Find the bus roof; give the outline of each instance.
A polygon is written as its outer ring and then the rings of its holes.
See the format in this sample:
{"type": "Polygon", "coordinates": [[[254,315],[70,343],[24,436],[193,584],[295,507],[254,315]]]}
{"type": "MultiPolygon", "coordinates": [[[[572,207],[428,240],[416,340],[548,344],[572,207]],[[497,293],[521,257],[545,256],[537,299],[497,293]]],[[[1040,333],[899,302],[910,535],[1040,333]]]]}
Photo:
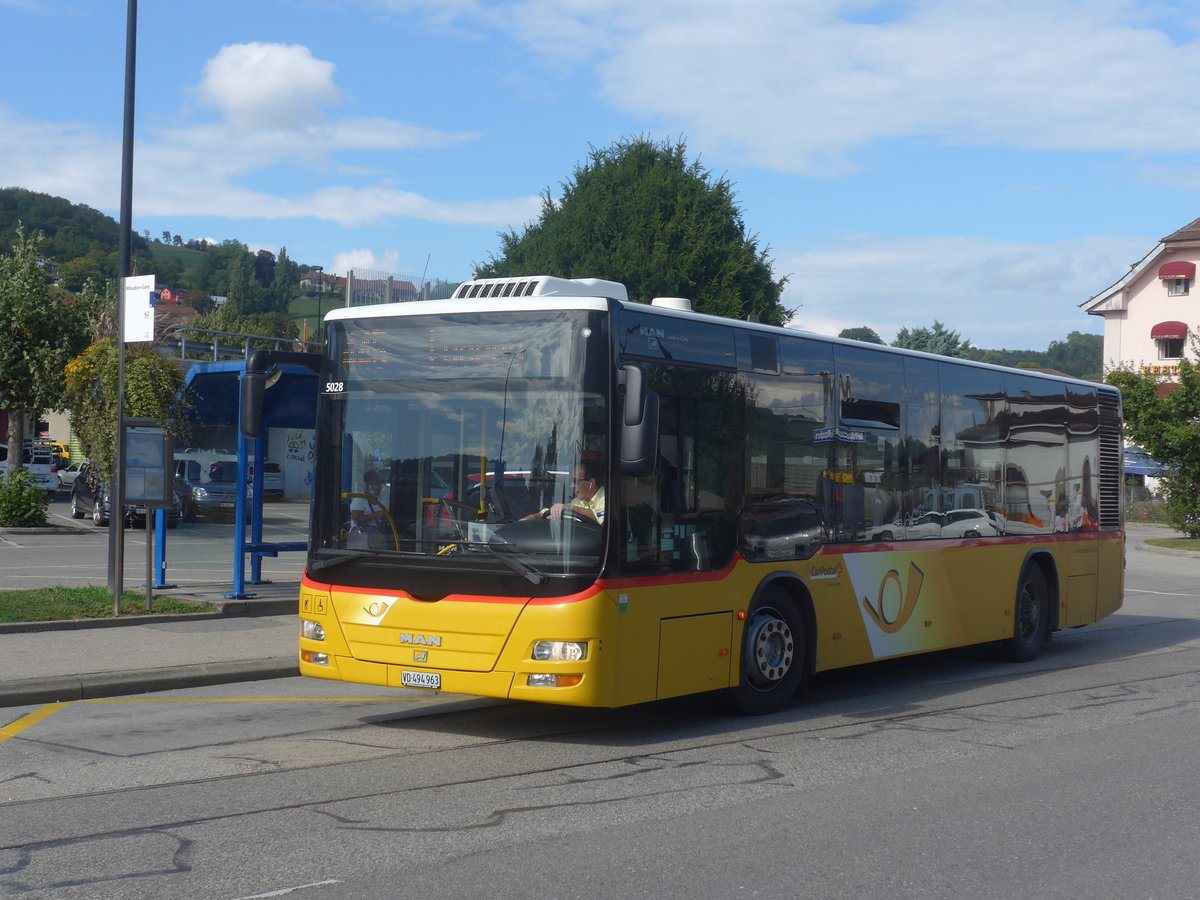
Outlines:
{"type": "Polygon", "coordinates": [[[872,349],[893,354],[960,364],[965,366],[1021,373],[1041,379],[1100,386],[1116,392],[1116,388],[1074,377],[1005,366],[832,336],[806,330],[733,319],[694,311],[678,298],[656,298],[648,303],[629,300],[625,286],[616,282],[592,278],[565,279],[548,276],[522,276],[468,281],[459,286],[450,300],[417,301],[336,308],[325,315],[327,321],[357,318],[449,314],[487,309],[499,311],[535,311],[549,308],[604,310],[614,299],[622,307],[652,312],[668,317],[710,322],[726,326],[815,340],[831,344],[872,349]]]}

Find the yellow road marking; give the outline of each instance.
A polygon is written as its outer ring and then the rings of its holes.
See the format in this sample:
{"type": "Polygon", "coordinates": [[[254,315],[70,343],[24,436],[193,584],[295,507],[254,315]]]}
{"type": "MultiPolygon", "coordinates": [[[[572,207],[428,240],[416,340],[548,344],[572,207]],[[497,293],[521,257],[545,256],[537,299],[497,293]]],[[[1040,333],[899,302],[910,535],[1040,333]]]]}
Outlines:
{"type": "Polygon", "coordinates": [[[0,744],[16,736],[31,726],[47,718],[66,706],[70,705],[70,702],[55,702],[47,705],[36,711],[25,716],[6,726],[0,728],[0,744]]]}

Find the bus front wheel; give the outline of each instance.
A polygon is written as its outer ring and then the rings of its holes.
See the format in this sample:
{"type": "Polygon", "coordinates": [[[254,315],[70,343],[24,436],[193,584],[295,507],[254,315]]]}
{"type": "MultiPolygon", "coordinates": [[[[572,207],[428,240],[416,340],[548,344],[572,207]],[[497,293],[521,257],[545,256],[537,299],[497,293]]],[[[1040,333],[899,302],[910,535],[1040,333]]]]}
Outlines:
{"type": "Polygon", "coordinates": [[[1039,653],[1048,637],[1050,615],[1049,592],[1043,570],[1036,563],[1027,563],[1022,571],[1018,584],[1015,602],[1013,636],[1001,642],[997,648],[996,656],[1004,660],[1022,662],[1034,659],[1039,653]]]}
{"type": "Polygon", "coordinates": [[[754,602],[748,611],[742,643],[739,685],[730,689],[728,698],[733,711],[743,714],[762,714],[777,711],[787,707],[796,695],[803,679],[806,647],[803,621],[795,600],[781,587],[768,587],[754,602]]]}

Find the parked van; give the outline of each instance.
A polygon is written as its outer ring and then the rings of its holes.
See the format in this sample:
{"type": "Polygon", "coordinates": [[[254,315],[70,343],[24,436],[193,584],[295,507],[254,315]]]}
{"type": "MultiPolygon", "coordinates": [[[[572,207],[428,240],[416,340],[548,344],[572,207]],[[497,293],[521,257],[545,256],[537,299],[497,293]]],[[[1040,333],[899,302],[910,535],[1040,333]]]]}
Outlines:
{"type": "Polygon", "coordinates": [[[177,483],[184,483],[190,492],[189,508],[185,514],[187,518],[233,519],[236,515],[237,488],[236,483],[236,459],[216,459],[206,465],[203,460],[214,455],[212,451],[201,451],[203,458],[188,458],[177,454],[174,461],[174,475],[177,483]],[[234,474],[231,478],[227,475],[231,466],[234,474]]]}
{"type": "MultiPolygon", "coordinates": [[[[45,490],[53,492],[61,488],[61,481],[57,473],[58,468],[51,445],[26,441],[23,447],[22,458],[22,468],[31,474],[38,486],[45,490]]],[[[8,457],[8,444],[0,444],[0,464],[6,465],[8,457]]]]}

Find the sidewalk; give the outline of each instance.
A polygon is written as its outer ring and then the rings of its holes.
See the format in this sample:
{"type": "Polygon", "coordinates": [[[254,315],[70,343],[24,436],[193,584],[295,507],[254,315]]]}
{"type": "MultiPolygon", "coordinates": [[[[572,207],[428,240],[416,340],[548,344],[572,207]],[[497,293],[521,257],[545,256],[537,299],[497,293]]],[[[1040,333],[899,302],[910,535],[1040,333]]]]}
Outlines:
{"type": "Polygon", "coordinates": [[[297,675],[298,581],[248,585],[247,592],[257,596],[246,599],[229,599],[222,595],[232,590],[229,584],[183,585],[160,593],[173,597],[194,599],[213,606],[215,612],[184,616],[164,616],[59,622],[0,624],[0,708],[131,694],[297,675]]]}

